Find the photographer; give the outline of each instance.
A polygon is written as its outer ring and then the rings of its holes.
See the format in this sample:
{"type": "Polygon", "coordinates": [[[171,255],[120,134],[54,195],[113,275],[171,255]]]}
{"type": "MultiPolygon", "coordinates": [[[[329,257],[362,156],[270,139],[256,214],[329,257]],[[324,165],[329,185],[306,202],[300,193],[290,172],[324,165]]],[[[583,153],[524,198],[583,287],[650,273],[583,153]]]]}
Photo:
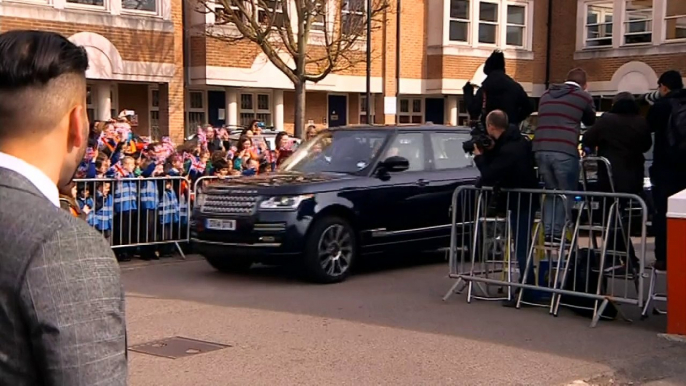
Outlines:
{"type": "MultiPolygon", "coordinates": [[[[509,124],[507,114],[501,110],[494,110],[485,117],[487,134],[493,139],[489,148],[481,148],[478,143],[474,148],[475,162],[481,175],[478,185],[494,187],[494,198],[497,202],[498,209],[504,209],[510,212],[510,224],[515,245],[516,257],[520,271],[520,282],[525,269],[532,229],[531,228],[538,202],[536,197],[525,193],[497,193],[500,188],[507,189],[534,189],[538,187],[530,141],[523,136],[516,127],[509,124]]],[[[531,284],[535,283],[533,271],[531,268],[527,274],[526,283],[531,284]]],[[[504,306],[516,306],[516,301],[505,302],[504,306]]],[[[532,302],[531,297],[524,296],[524,302],[532,302]]]]}
{"type": "Polygon", "coordinates": [[[465,104],[472,120],[481,115],[481,121],[485,126],[485,118],[487,114],[496,109],[502,110],[507,114],[510,124],[518,128],[521,122],[527,118],[534,110],[533,106],[522,86],[506,74],[504,53],[495,50],[484,64],[483,72],[487,76],[474,96],[474,86],[468,82],[463,88],[465,104]]]}

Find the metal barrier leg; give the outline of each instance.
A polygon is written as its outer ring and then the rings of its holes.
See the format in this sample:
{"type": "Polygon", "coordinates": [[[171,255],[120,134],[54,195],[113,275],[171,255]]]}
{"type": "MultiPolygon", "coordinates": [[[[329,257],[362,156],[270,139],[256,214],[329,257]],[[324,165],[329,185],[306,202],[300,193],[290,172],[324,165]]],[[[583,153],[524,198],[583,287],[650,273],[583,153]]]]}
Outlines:
{"type": "Polygon", "coordinates": [[[174,243],[181,256],[183,260],[186,260],[186,257],[183,251],[178,242],[176,242],[174,243]]]}
{"type": "Polygon", "coordinates": [[[458,294],[462,292],[467,285],[462,278],[458,278],[456,282],[454,284],[445,295],[442,299],[443,301],[447,301],[453,294],[458,294]],[[457,287],[461,285],[462,283],[462,287],[458,290],[457,291],[457,287]]]}
{"type": "Polygon", "coordinates": [[[606,297],[602,302],[596,313],[595,313],[591,323],[590,326],[592,328],[596,327],[597,324],[602,314],[606,308],[609,303],[609,301],[606,297]]]}

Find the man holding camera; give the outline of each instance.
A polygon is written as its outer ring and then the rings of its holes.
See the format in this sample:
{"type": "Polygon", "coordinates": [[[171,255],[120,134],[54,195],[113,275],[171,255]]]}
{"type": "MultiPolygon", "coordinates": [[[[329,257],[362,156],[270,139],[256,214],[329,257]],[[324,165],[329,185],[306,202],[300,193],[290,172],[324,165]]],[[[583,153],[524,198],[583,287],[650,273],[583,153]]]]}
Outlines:
{"type": "MultiPolygon", "coordinates": [[[[496,190],[501,189],[534,189],[538,187],[538,182],[534,168],[534,159],[530,141],[522,135],[514,125],[510,125],[507,114],[501,110],[493,110],[485,118],[487,135],[493,140],[490,147],[482,148],[477,144],[474,148],[475,162],[481,175],[478,185],[492,187],[496,190]]],[[[504,209],[505,213],[510,212],[510,224],[515,242],[516,256],[520,271],[521,281],[525,269],[528,250],[531,239],[531,227],[534,219],[537,203],[530,194],[509,192],[505,194],[496,194],[497,204],[498,209],[504,209]]],[[[531,284],[535,282],[533,272],[531,268],[527,274],[526,283],[531,284]]],[[[514,306],[517,302],[511,301],[503,304],[507,306],[514,306]]]]}

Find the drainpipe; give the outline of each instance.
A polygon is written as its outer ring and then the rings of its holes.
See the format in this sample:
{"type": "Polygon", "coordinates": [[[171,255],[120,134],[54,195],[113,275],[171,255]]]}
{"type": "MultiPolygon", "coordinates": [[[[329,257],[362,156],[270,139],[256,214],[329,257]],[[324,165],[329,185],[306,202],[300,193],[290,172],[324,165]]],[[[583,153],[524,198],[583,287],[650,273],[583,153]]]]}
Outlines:
{"type": "Polygon", "coordinates": [[[548,89],[550,84],[551,68],[551,48],[552,26],[551,28],[552,20],[552,7],[553,1],[549,0],[548,3],[547,26],[546,58],[545,83],[546,90],[548,89]]]}

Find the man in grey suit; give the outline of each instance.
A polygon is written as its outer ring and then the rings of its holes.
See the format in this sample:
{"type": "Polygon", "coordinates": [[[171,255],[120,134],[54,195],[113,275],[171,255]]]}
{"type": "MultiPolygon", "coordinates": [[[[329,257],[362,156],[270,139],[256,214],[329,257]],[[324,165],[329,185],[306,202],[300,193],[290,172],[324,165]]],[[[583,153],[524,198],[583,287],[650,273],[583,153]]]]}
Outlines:
{"type": "Polygon", "coordinates": [[[86,150],[88,135],[85,71],[89,65],[86,52],[58,34],[39,31],[12,31],[0,35],[0,385],[14,386],[35,385],[127,385],[126,338],[123,295],[118,264],[106,241],[83,221],[59,209],[58,188],[71,179],[86,150]]]}

